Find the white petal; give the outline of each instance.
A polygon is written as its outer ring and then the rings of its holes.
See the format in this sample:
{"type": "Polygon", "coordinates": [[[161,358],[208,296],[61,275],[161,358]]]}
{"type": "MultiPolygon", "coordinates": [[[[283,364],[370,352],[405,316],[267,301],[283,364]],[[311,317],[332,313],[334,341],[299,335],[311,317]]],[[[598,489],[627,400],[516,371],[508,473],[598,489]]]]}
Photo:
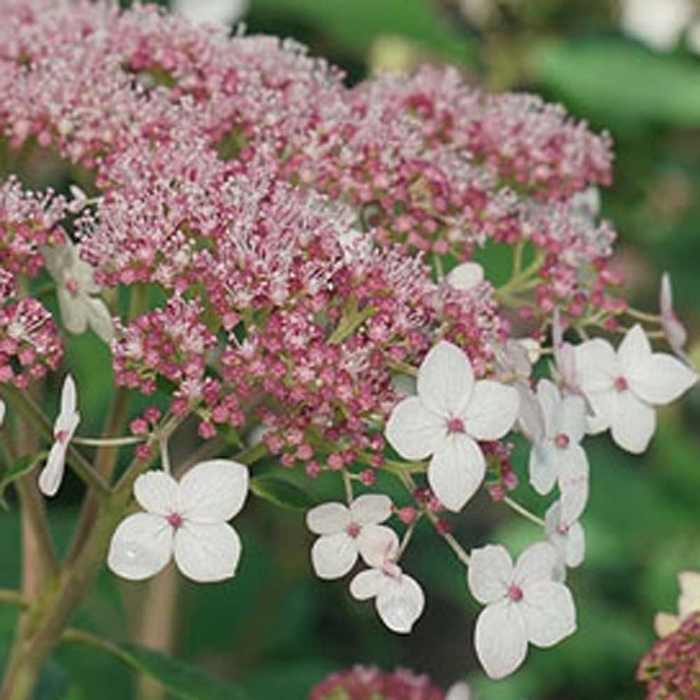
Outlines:
{"type": "Polygon", "coordinates": [[[507,550],[501,545],[488,545],[471,552],[468,573],[468,583],[471,593],[477,601],[483,604],[495,603],[505,597],[513,580],[514,571],[511,557],[507,550]]]}
{"type": "Polygon", "coordinates": [[[623,376],[628,377],[638,367],[649,359],[652,353],[650,342],[640,324],[635,324],[626,334],[618,349],[618,356],[621,366],[623,376]]]}
{"type": "Polygon", "coordinates": [[[353,567],[357,560],[358,551],[357,541],[344,532],[320,536],[314,544],[311,551],[312,565],[317,576],[322,579],[329,580],[340,578],[347,574],[353,567]]]}
{"type": "Polygon", "coordinates": [[[97,336],[101,338],[105,343],[110,344],[114,338],[114,324],[109,310],[104,302],[99,298],[93,298],[87,297],[86,302],[86,309],[87,321],[97,336]]]}
{"type": "Polygon", "coordinates": [[[496,680],[504,678],[515,671],[524,661],[527,651],[527,640],[524,621],[514,605],[507,600],[493,605],[490,605],[482,611],[477,620],[475,630],[475,649],[478,657],[485,671],[489,677],[496,680]]]}
{"type": "Polygon", "coordinates": [[[518,605],[522,613],[525,624],[527,637],[530,642],[539,647],[547,648],[552,646],[573,633],[576,628],[576,614],[573,599],[569,590],[565,585],[551,581],[540,581],[523,587],[523,599],[518,605]]]}
{"type": "Polygon", "coordinates": [[[586,405],[584,400],[579,396],[568,396],[563,399],[559,406],[559,414],[557,422],[558,430],[566,435],[572,443],[579,443],[584,436],[586,429],[586,405]]]}
{"type": "Polygon", "coordinates": [[[433,453],[438,446],[444,439],[446,432],[446,422],[444,418],[426,408],[418,397],[408,397],[395,406],[388,421],[385,432],[386,438],[394,449],[404,458],[410,460],[423,459],[433,453]]]}
{"type": "Polygon", "coordinates": [[[514,578],[515,583],[522,588],[530,584],[544,580],[550,582],[557,559],[557,553],[553,546],[548,542],[538,542],[525,549],[518,559],[515,567],[514,578]]]}
{"type": "Polygon", "coordinates": [[[568,448],[560,451],[559,471],[559,487],[561,495],[562,511],[563,517],[566,522],[570,523],[578,519],[584,511],[588,501],[589,493],[589,463],[584,449],[579,445],[574,444],[568,448]]]}
{"type": "Polygon", "coordinates": [[[161,517],[146,513],[137,513],[126,518],[119,524],[112,537],[107,560],[108,566],[115,574],[130,580],[143,580],[160,572],[170,560],[172,552],[173,528],[161,517]]]}
{"type": "Polygon", "coordinates": [[[215,523],[229,520],[241,510],[248,492],[248,468],[231,460],[215,459],[197,464],[182,477],[179,489],[180,513],[187,521],[202,523],[215,523]]]}
{"type": "Polygon", "coordinates": [[[585,554],[585,536],[583,528],[579,523],[565,520],[562,516],[561,502],[557,501],[550,506],[545,516],[545,530],[548,538],[568,567],[574,568],[582,564],[585,554]],[[559,528],[562,524],[566,526],[566,530],[562,533],[559,528]]]}
{"type": "Polygon", "coordinates": [[[549,437],[554,437],[558,421],[561,402],[561,396],[557,387],[551,381],[543,379],[538,382],[537,389],[537,397],[542,410],[545,426],[545,434],[549,437]]]}
{"type": "Polygon", "coordinates": [[[83,333],[87,330],[88,320],[88,311],[85,303],[86,297],[83,293],[75,296],[67,290],[63,288],[59,288],[57,296],[59,303],[59,307],[64,327],[70,334],[79,335],[83,333]]]}
{"type": "Polygon", "coordinates": [[[656,416],[653,408],[639,400],[631,391],[622,391],[615,396],[615,407],[612,419],[611,433],[614,441],[622,448],[634,454],[640,454],[645,451],[656,429],[656,416]]]}
{"type": "Polygon", "coordinates": [[[390,630],[399,633],[406,634],[410,632],[414,624],[422,613],[425,606],[425,598],[421,587],[414,579],[402,573],[398,578],[388,577],[378,594],[376,598],[376,608],[381,619],[390,630]]]}
{"type": "Polygon", "coordinates": [[[357,574],[352,580],[350,584],[350,594],[357,600],[363,601],[377,596],[384,583],[384,575],[379,569],[371,568],[363,571],[357,574]]]}
{"type": "Polygon", "coordinates": [[[467,433],[478,440],[493,440],[501,438],[513,427],[519,412],[519,397],[517,391],[512,387],[488,379],[475,382],[471,397],[465,411],[462,415],[467,433]]]}
{"type": "Polygon", "coordinates": [[[182,574],[196,582],[214,582],[234,577],[241,553],[241,544],[239,536],[231,526],[225,523],[206,524],[186,522],[177,530],[174,537],[174,554],[177,565],[182,574]]]}
{"type": "Polygon", "coordinates": [[[331,502],[322,504],[308,511],[306,518],[307,527],[312,533],[323,535],[343,532],[351,522],[349,509],[344,504],[336,502],[331,502]]]}
{"type": "Polygon", "coordinates": [[[359,551],[364,561],[371,567],[380,568],[388,561],[393,561],[396,557],[398,553],[400,545],[398,537],[392,529],[386,526],[380,525],[370,525],[362,528],[360,533],[356,540],[359,551]]]}
{"type": "Polygon", "coordinates": [[[668,342],[670,346],[677,355],[684,357],[683,349],[687,341],[688,335],[687,331],[674,312],[671,283],[669,273],[664,273],[661,278],[660,295],[659,301],[661,314],[661,323],[668,342]]]}
{"type": "Polygon", "coordinates": [[[683,620],[688,616],[696,612],[700,611],[700,573],[692,571],[685,571],[678,574],[679,583],[681,594],[679,597],[678,606],[680,616],[683,620]]]}
{"type": "Polygon", "coordinates": [[[469,401],[474,381],[473,372],[469,360],[462,350],[448,342],[442,341],[432,348],[423,361],[419,369],[417,384],[418,395],[426,408],[445,417],[459,416],[469,401]]]}
{"type": "Polygon", "coordinates": [[[4,402],[0,398],[0,428],[3,425],[6,413],[6,406],[4,402]]]}
{"type": "Polygon", "coordinates": [[[364,494],[355,499],[350,506],[350,516],[352,521],[361,525],[378,524],[389,518],[392,512],[392,501],[388,496],[381,494],[364,494]]]}
{"type": "Polygon", "coordinates": [[[148,512],[166,517],[176,510],[177,502],[178,483],[172,476],[161,470],[149,471],[139,476],[134,483],[134,496],[141,507],[148,512]]]}
{"type": "Polygon", "coordinates": [[[518,425],[520,430],[531,443],[537,443],[544,439],[546,434],[545,420],[541,406],[536,396],[525,381],[518,381],[513,384],[519,396],[519,406],[518,425]]]}
{"type": "Polygon", "coordinates": [[[247,10],[250,0],[174,0],[173,10],[178,13],[197,23],[206,23],[217,24],[228,27],[240,18],[247,10]]]}
{"type": "Polygon", "coordinates": [[[429,484],[434,493],[446,508],[455,512],[459,511],[476,492],[483,481],[486,469],[486,464],[484,456],[477,444],[465,434],[453,434],[432,458],[428,467],[427,475],[429,484]]]}
{"type": "Polygon", "coordinates": [[[585,342],[575,347],[575,362],[577,382],[586,395],[603,391],[609,391],[613,389],[613,382],[621,373],[621,367],[616,354],[611,345],[607,341],[597,338],[585,342]]]}
{"type": "Polygon", "coordinates": [[[632,391],[644,401],[654,405],[665,405],[675,400],[696,383],[698,378],[694,371],[678,359],[668,354],[662,353],[655,353],[628,374],[629,385],[632,391]]]}
{"type": "Polygon", "coordinates": [[[566,565],[570,568],[574,568],[580,565],[585,560],[585,533],[581,523],[575,522],[570,525],[567,533],[565,550],[564,551],[566,565]]]}
{"type": "Polygon", "coordinates": [[[680,627],[680,621],[679,617],[666,613],[662,612],[656,614],[654,620],[654,632],[660,637],[664,637],[673,633],[680,627]]]}
{"type": "Polygon", "coordinates": [[[484,269],[480,264],[472,262],[467,262],[457,266],[450,271],[446,278],[446,282],[452,287],[459,290],[467,291],[474,288],[484,280],[484,269]]]}
{"type": "Polygon", "coordinates": [[[77,412],[67,413],[61,412],[57,418],[54,425],[54,435],[58,438],[59,434],[62,434],[61,440],[65,445],[71,440],[80,422],[80,416],[77,412]]]}
{"type": "Polygon", "coordinates": [[[536,492],[542,495],[549,493],[552,489],[556,481],[557,475],[557,457],[558,449],[549,441],[531,447],[529,462],[529,468],[530,482],[536,492]]]}
{"type": "Polygon", "coordinates": [[[61,398],[60,415],[67,415],[76,413],[77,403],[77,391],[75,382],[71,375],[67,374],[64,380],[61,393],[61,398]]]}
{"type": "Polygon", "coordinates": [[[469,687],[466,683],[460,682],[453,685],[449,688],[445,697],[445,700],[473,700],[473,696],[469,687]]]}
{"type": "Polygon", "coordinates": [[[55,442],[52,446],[45,466],[40,474],[38,481],[38,485],[41,492],[47,496],[54,496],[60,487],[64,473],[65,467],[66,443],[55,442]]]}
{"type": "Polygon", "coordinates": [[[603,391],[595,393],[590,393],[586,395],[590,407],[593,413],[587,416],[587,422],[586,429],[589,434],[596,434],[609,429],[612,423],[616,407],[616,391],[612,388],[608,391],[603,391]]]}

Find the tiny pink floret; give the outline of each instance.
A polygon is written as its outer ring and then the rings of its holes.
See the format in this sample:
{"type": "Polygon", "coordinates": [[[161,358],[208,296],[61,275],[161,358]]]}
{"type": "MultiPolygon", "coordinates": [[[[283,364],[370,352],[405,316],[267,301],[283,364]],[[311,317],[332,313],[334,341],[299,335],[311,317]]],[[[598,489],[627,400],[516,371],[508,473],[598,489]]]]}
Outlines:
{"type": "Polygon", "coordinates": [[[176,530],[180,528],[183,524],[183,518],[179,513],[173,512],[167,518],[167,522],[176,530]]]}
{"type": "Polygon", "coordinates": [[[620,376],[615,379],[614,384],[615,389],[619,392],[624,391],[628,389],[628,382],[624,376],[620,376]]]}
{"type": "Polygon", "coordinates": [[[447,429],[450,434],[457,433],[465,433],[465,427],[463,422],[460,418],[454,417],[447,420],[447,429]]]}
{"type": "Polygon", "coordinates": [[[507,595],[509,599],[515,602],[521,601],[523,597],[523,593],[521,588],[515,584],[513,584],[509,587],[507,595]]]}
{"type": "Polygon", "coordinates": [[[556,435],[554,442],[556,446],[561,449],[567,448],[570,444],[570,439],[568,435],[564,433],[560,433],[556,435]]]}
{"type": "Polygon", "coordinates": [[[346,532],[350,537],[354,539],[358,537],[362,529],[360,525],[356,522],[352,522],[346,527],[346,532]]]}

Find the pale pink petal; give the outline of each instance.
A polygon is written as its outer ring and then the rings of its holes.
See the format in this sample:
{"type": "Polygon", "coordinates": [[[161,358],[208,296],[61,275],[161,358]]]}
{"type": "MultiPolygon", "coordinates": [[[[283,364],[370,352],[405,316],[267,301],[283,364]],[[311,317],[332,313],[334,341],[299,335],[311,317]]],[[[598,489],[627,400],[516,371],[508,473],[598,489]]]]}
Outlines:
{"type": "Polygon", "coordinates": [[[467,579],[470,590],[475,599],[482,604],[494,603],[505,598],[513,579],[514,572],[512,559],[507,550],[502,545],[489,545],[471,551],[467,579]]]}
{"type": "Polygon", "coordinates": [[[559,450],[549,442],[545,442],[533,446],[530,452],[529,467],[530,482],[536,492],[542,495],[549,493],[553,488],[557,478],[557,458],[559,450]]]}
{"type": "Polygon", "coordinates": [[[350,594],[357,600],[363,601],[377,596],[384,583],[384,575],[380,570],[372,568],[358,573],[352,580],[350,584],[350,594]]]}
{"type": "Polygon", "coordinates": [[[477,440],[495,440],[502,437],[511,430],[517,418],[519,411],[519,397],[517,391],[512,387],[488,379],[475,382],[471,397],[465,411],[461,415],[464,421],[465,429],[468,434],[477,440]]]}
{"type": "Polygon", "coordinates": [[[477,620],[475,628],[475,649],[480,662],[489,677],[496,680],[504,678],[514,672],[524,661],[527,651],[527,639],[524,620],[514,605],[509,600],[489,606],[482,611],[477,620]]]}
{"type": "Polygon", "coordinates": [[[616,354],[611,345],[607,341],[597,338],[585,342],[575,347],[575,363],[578,384],[587,396],[602,391],[611,391],[615,380],[621,373],[621,367],[616,354]]]}
{"type": "Polygon", "coordinates": [[[460,348],[446,341],[442,341],[432,348],[423,361],[419,369],[417,384],[418,395],[426,408],[444,417],[450,417],[460,415],[467,404],[471,394],[474,381],[473,372],[468,358],[460,348]]]}
{"type": "Polygon", "coordinates": [[[116,574],[128,580],[143,580],[160,572],[170,561],[173,549],[173,528],[161,517],[147,513],[139,513],[126,517],[119,525],[112,536],[107,561],[108,567],[116,574]]]}
{"type": "Polygon", "coordinates": [[[45,466],[41,472],[38,481],[39,490],[46,496],[54,496],[60,487],[63,478],[65,467],[65,459],[67,444],[56,441],[52,446],[45,466]]]}
{"type": "Polygon", "coordinates": [[[134,496],[141,507],[148,512],[166,517],[175,511],[177,500],[178,484],[176,480],[164,471],[149,471],[139,476],[134,483],[134,496]]]}
{"type": "Polygon", "coordinates": [[[518,605],[525,622],[527,638],[534,645],[544,648],[551,647],[574,632],[576,628],[576,614],[573,599],[569,590],[565,585],[552,581],[539,581],[523,587],[523,599],[518,605]]]}
{"type": "Polygon", "coordinates": [[[225,523],[194,523],[186,521],[176,532],[174,538],[174,553],[176,564],[183,575],[197,582],[215,582],[234,577],[241,554],[241,544],[239,536],[233,528],[225,523]]]}
{"type": "Polygon", "coordinates": [[[697,382],[698,376],[692,369],[678,359],[668,354],[662,353],[655,353],[637,366],[628,374],[629,388],[642,400],[653,405],[665,405],[677,399],[697,382]]]}
{"type": "Polygon", "coordinates": [[[322,535],[331,534],[345,531],[350,523],[350,511],[344,504],[336,502],[330,502],[318,506],[308,511],[306,518],[307,526],[311,532],[322,535]]]}
{"type": "Polygon", "coordinates": [[[614,441],[622,448],[634,454],[640,454],[645,451],[656,429],[656,416],[653,408],[639,400],[631,391],[622,391],[615,396],[615,410],[612,421],[611,432],[614,441]]]}
{"type": "Polygon", "coordinates": [[[397,535],[391,528],[381,525],[370,525],[363,527],[356,541],[361,555],[367,565],[376,568],[380,568],[388,561],[393,561],[398,554],[400,543],[397,535]]]}
{"type": "Polygon", "coordinates": [[[246,466],[227,459],[214,459],[197,464],[181,478],[179,491],[180,515],[191,522],[206,523],[222,523],[234,517],[242,508],[248,493],[248,470],[246,466]]]}
{"type": "Polygon", "coordinates": [[[356,498],[350,505],[350,516],[352,521],[361,525],[378,524],[389,518],[392,512],[392,501],[388,496],[381,494],[365,494],[356,498]]]}
{"type": "Polygon", "coordinates": [[[584,511],[588,501],[589,493],[589,463],[584,449],[579,445],[573,444],[566,449],[560,451],[560,458],[558,467],[559,475],[558,480],[562,506],[562,516],[566,522],[572,522],[578,519],[584,511]]]}
{"type": "Polygon", "coordinates": [[[425,407],[418,397],[408,397],[394,407],[386,427],[385,434],[388,441],[395,450],[403,457],[409,460],[424,459],[435,451],[446,435],[446,420],[442,417],[425,407]]]}
{"type": "Polygon", "coordinates": [[[388,577],[384,584],[379,591],[376,598],[376,606],[378,614],[388,629],[394,632],[405,634],[410,633],[413,626],[422,613],[425,606],[425,598],[421,586],[412,578],[403,573],[396,577],[388,577]]]}
{"type": "Polygon", "coordinates": [[[344,532],[325,535],[318,538],[314,544],[311,551],[312,565],[317,576],[322,579],[329,580],[340,578],[347,574],[353,567],[357,560],[358,552],[357,541],[344,532]]]}
{"type": "Polygon", "coordinates": [[[515,567],[514,578],[515,583],[522,588],[535,582],[552,579],[552,573],[555,567],[557,559],[557,553],[553,546],[548,542],[538,542],[525,549],[518,559],[515,567]]]}
{"type": "Polygon", "coordinates": [[[429,465],[427,474],[430,487],[438,498],[447,509],[457,512],[469,501],[476,492],[483,481],[486,469],[486,464],[484,456],[479,446],[471,438],[464,434],[453,434],[432,458],[429,465]]]}

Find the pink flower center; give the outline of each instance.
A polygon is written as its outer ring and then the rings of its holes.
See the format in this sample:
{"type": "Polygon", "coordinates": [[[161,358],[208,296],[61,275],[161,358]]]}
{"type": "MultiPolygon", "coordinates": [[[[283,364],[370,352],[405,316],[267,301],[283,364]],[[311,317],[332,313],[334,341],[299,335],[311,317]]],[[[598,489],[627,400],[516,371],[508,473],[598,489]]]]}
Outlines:
{"type": "Polygon", "coordinates": [[[447,427],[448,433],[465,433],[465,427],[463,422],[460,418],[454,417],[447,420],[447,427]]]}
{"type": "Polygon", "coordinates": [[[183,518],[179,513],[173,512],[167,518],[167,522],[176,530],[180,528],[183,524],[183,518]]]}
{"type": "Polygon", "coordinates": [[[523,593],[521,588],[515,584],[512,584],[508,590],[507,596],[511,600],[515,602],[520,601],[523,597],[523,593]]]}
{"type": "Polygon", "coordinates": [[[383,564],[381,568],[382,572],[386,575],[396,579],[400,578],[401,574],[401,568],[394,562],[390,560],[386,560],[383,564]]]}
{"type": "Polygon", "coordinates": [[[68,438],[68,432],[64,430],[58,430],[55,434],[55,439],[60,443],[66,443],[68,438]]]}
{"type": "Polygon", "coordinates": [[[628,389],[628,382],[624,376],[618,376],[614,382],[614,386],[617,391],[620,392],[624,391],[628,389]]]}
{"type": "Polygon", "coordinates": [[[69,278],[65,283],[65,287],[72,296],[77,296],[78,290],[78,285],[75,279],[69,278]]]}
{"type": "Polygon", "coordinates": [[[361,527],[358,523],[352,522],[346,527],[346,533],[353,539],[358,537],[361,531],[361,527]]]}
{"type": "Polygon", "coordinates": [[[557,526],[556,531],[557,529],[558,534],[562,535],[566,535],[568,533],[569,527],[566,523],[562,522],[560,522],[557,526]]]}
{"type": "Polygon", "coordinates": [[[556,446],[561,449],[567,448],[570,443],[570,439],[568,435],[564,433],[560,433],[556,435],[554,442],[556,446]]]}

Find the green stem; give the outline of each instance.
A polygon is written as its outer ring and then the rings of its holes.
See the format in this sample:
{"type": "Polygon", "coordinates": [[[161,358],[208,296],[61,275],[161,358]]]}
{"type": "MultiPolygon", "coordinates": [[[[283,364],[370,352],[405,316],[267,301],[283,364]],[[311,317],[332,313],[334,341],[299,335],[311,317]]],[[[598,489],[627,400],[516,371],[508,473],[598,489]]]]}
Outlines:
{"type": "Polygon", "coordinates": [[[538,526],[545,527],[545,521],[541,518],[531,512],[526,508],[509,497],[505,496],[502,501],[510,507],[510,508],[538,526]]]}

